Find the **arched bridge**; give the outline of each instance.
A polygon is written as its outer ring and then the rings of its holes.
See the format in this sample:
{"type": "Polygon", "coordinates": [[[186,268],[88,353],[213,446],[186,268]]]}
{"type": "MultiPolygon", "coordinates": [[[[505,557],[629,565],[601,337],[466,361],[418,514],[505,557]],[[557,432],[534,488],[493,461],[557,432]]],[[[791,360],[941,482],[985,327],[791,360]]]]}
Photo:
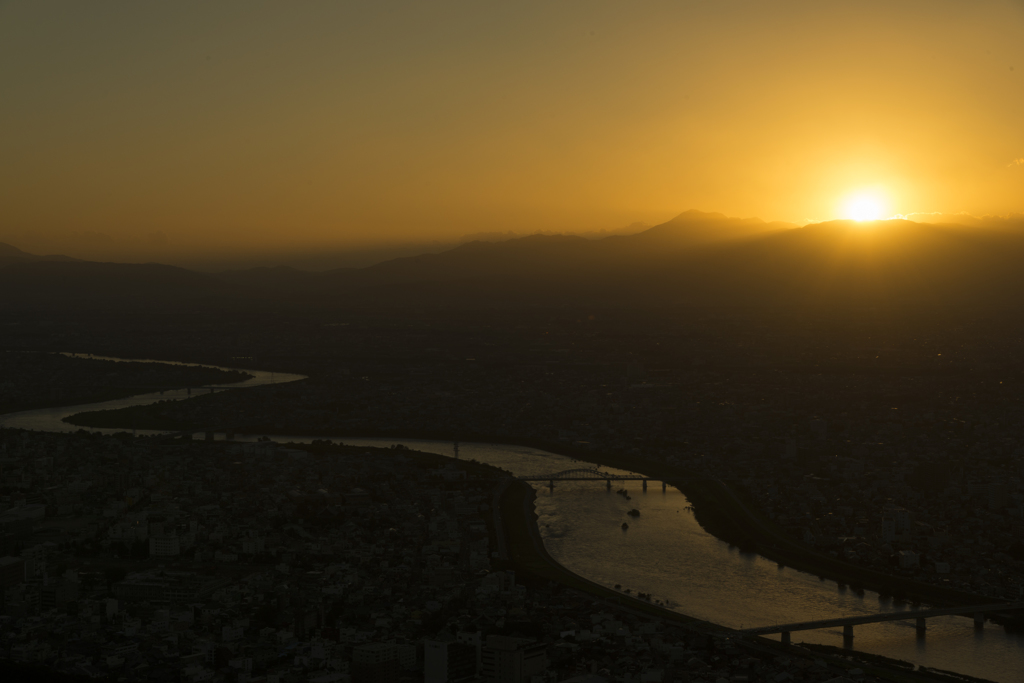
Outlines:
{"type": "MultiPolygon", "coordinates": [[[[521,481],[547,481],[552,490],[556,481],[605,481],[609,491],[613,481],[642,481],[643,490],[647,489],[648,477],[634,474],[623,475],[608,473],[592,468],[580,468],[547,474],[516,477],[521,481]]],[[[663,490],[667,487],[663,481],[663,490]]]]}
{"type": "Polygon", "coordinates": [[[646,478],[641,475],[619,475],[608,473],[592,468],[583,468],[577,469],[567,470],[555,473],[516,477],[520,480],[525,481],[575,480],[592,480],[607,481],[630,480],[643,480],[646,478]]]}

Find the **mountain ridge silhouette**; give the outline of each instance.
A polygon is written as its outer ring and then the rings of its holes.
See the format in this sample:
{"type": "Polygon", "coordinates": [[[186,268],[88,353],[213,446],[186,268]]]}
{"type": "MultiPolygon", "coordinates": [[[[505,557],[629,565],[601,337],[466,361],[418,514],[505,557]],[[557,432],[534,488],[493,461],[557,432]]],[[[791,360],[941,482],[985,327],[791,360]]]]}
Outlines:
{"type": "Polygon", "coordinates": [[[49,261],[57,261],[70,262],[79,260],[63,255],[40,255],[32,254],[6,243],[0,242],[0,268],[19,263],[49,261]]]}
{"type": "Polygon", "coordinates": [[[498,242],[472,241],[442,252],[392,259],[367,267],[311,272],[285,267],[268,267],[209,274],[158,264],[109,264],[81,261],[33,261],[30,254],[0,268],[0,301],[71,298],[189,300],[205,298],[239,301],[282,300],[368,305],[472,304],[555,305],[578,303],[624,306],[643,304],[712,305],[946,303],[1016,304],[1015,292],[1024,289],[1024,229],[993,229],[892,220],[859,223],[842,220],[796,225],[689,210],[664,223],[634,234],[591,239],[569,235],[534,235],[498,242]]]}

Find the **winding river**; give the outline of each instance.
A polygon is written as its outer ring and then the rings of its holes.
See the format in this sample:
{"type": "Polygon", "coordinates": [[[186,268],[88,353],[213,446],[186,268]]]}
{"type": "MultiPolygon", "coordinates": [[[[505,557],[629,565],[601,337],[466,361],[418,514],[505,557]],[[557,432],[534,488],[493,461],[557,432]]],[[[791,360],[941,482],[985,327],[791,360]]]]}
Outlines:
{"type": "MultiPolygon", "coordinates": [[[[743,553],[705,532],[687,510],[688,500],[674,487],[663,491],[660,482],[651,481],[645,493],[638,482],[627,482],[630,499],[606,490],[603,482],[566,482],[538,488],[537,507],[541,534],[552,557],[571,570],[598,583],[645,592],[682,613],[730,627],[739,628],[911,609],[868,591],[860,594],[818,577],[778,565],[755,554],[743,553]],[[625,514],[633,507],[642,513],[636,519],[625,514]],[[622,521],[629,521],[629,530],[621,530],[622,521]]],[[[929,619],[927,635],[919,636],[911,620],[856,626],[854,649],[1005,683],[1024,683],[1024,634],[1007,633],[992,623],[977,631],[971,619],[951,616],[929,619]]],[[[48,431],[75,431],[80,428],[61,421],[78,412],[143,405],[161,400],[180,400],[201,392],[243,388],[304,379],[301,375],[245,370],[254,377],[242,383],[209,387],[198,392],[183,390],[146,394],[96,404],[27,411],[0,416],[0,426],[48,431]]],[[[536,475],[580,467],[578,460],[530,448],[505,444],[461,443],[459,456],[498,466],[519,475],[536,475]]],[[[386,447],[399,442],[412,449],[452,456],[452,443],[414,439],[346,437],[344,444],[386,447]]],[[[794,641],[843,646],[841,629],[793,633],[794,641]]],[[[320,437],[280,435],[277,441],[307,442],[320,437]]],[[[254,436],[238,436],[235,440],[255,440],[254,436]]]]}

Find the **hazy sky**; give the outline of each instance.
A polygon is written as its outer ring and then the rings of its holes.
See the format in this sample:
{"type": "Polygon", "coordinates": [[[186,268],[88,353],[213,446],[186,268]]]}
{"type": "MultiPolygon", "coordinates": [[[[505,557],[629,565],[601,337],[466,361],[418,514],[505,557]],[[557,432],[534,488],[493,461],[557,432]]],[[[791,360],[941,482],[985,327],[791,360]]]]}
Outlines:
{"type": "Polygon", "coordinates": [[[868,192],[890,213],[933,212],[1007,213],[1024,211],[1024,0],[693,1],[549,0],[542,2],[345,1],[317,2],[13,2],[0,0],[0,239],[28,244],[130,246],[141,254],[235,248],[311,249],[351,243],[441,239],[479,231],[597,230],[663,220],[689,208],[797,222],[838,217],[851,193],[868,192]]]}

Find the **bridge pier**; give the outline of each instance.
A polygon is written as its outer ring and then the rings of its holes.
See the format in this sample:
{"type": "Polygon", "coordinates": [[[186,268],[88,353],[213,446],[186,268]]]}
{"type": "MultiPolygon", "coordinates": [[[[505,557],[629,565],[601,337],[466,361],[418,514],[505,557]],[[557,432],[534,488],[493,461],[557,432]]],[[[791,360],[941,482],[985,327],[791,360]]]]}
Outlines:
{"type": "Polygon", "coordinates": [[[662,483],[662,487],[663,493],[666,492],[667,488],[667,486],[666,482],[663,481],[662,483]]]}
{"type": "Polygon", "coordinates": [[[549,489],[552,493],[553,492],[554,486],[554,482],[553,480],[549,480],[549,489]]]}
{"type": "Polygon", "coordinates": [[[984,626],[987,614],[1001,614],[1008,611],[1024,610],[1024,601],[1009,603],[981,604],[968,606],[899,612],[883,613],[874,615],[836,618],[747,629],[742,632],[753,635],[781,634],[783,644],[789,643],[791,633],[795,631],[843,627],[844,649],[853,648],[854,625],[892,621],[914,621],[918,640],[923,642],[926,632],[926,620],[933,617],[953,615],[973,616],[976,629],[980,631],[984,626]]]}
{"type": "MultiPolygon", "coordinates": [[[[521,476],[516,478],[521,481],[538,482],[548,482],[549,489],[554,489],[554,481],[605,481],[607,491],[612,491],[612,481],[617,483],[629,480],[642,481],[644,493],[647,491],[649,480],[642,475],[616,475],[594,469],[576,469],[553,473],[547,473],[530,476],[521,476]]],[[[662,481],[663,491],[667,490],[667,485],[662,481]]],[[[625,489],[621,490],[625,495],[625,489]]]]}
{"type": "Polygon", "coordinates": [[[214,441],[214,432],[212,431],[206,431],[205,434],[205,441],[214,441]]]}
{"type": "Polygon", "coordinates": [[[226,440],[230,441],[234,439],[235,434],[234,430],[228,429],[230,430],[226,430],[225,436],[226,440]]]}
{"type": "Polygon", "coordinates": [[[781,634],[781,643],[787,646],[791,644],[791,633],[788,631],[782,631],[781,634]]]}

